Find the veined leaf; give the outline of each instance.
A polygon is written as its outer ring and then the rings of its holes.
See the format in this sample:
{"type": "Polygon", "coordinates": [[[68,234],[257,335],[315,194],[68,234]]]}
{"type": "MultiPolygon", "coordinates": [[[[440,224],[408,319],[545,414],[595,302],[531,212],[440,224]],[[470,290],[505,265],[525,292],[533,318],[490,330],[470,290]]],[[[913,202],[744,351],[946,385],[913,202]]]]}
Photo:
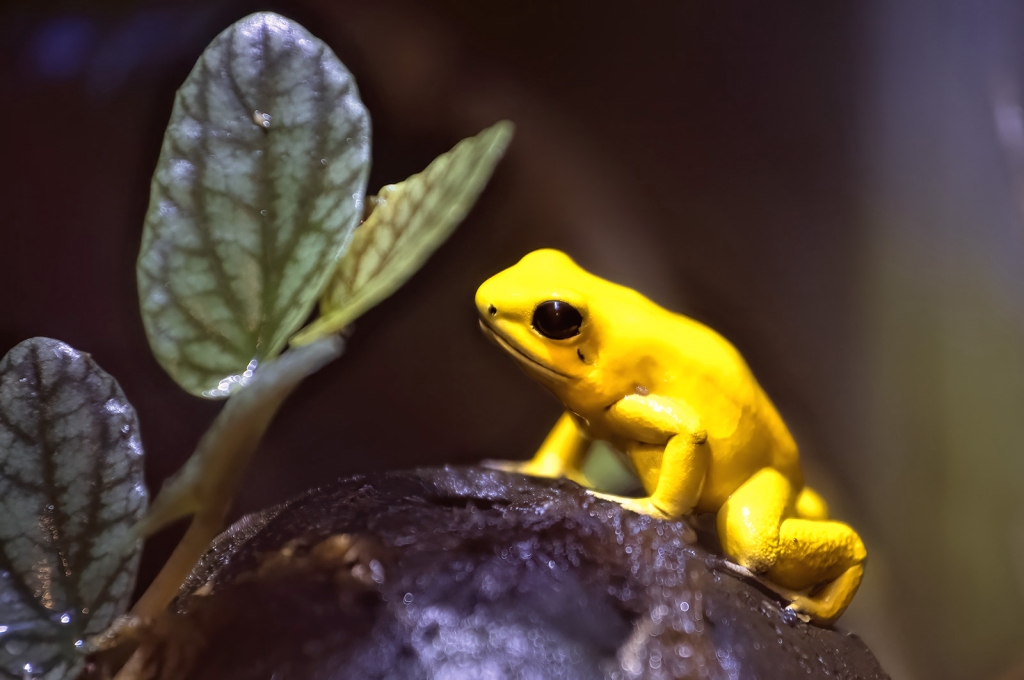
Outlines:
{"type": "Polygon", "coordinates": [[[91,357],[55,340],[35,337],[14,347],[0,363],[0,677],[71,677],[83,659],[79,651],[87,637],[99,633],[127,608],[134,586],[141,543],[131,540],[130,529],[146,509],[147,493],[143,481],[142,450],[135,413],[115,380],[98,367],[91,357]]]}
{"type": "Polygon", "coordinates": [[[477,135],[463,140],[448,152],[438,157],[423,171],[398,184],[383,187],[378,194],[373,212],[357,230],[350,247],[339,263],[320,300],[320,318],[293,338],[293,344],[302,344],[324,335],[336,332],[393,293],[407,281],[448,237],[464,218],[485,186],[512,137],[515,126],[509,121],[501,121],[477,135]]]}
{"type": "Polygon", "coordinates": [[[302,27],[278,15],[264,12],[239,20],[211,42],[177,94],[153,180],[137,270],[143,320],[153,352],[170,375],[187,391],[207,397],[225,397],[234,386],[246,383],[259,363],[278,354],[311,310],[362,213],[370,153],[370,122],[351,75],[328,47],[302,27]]]}

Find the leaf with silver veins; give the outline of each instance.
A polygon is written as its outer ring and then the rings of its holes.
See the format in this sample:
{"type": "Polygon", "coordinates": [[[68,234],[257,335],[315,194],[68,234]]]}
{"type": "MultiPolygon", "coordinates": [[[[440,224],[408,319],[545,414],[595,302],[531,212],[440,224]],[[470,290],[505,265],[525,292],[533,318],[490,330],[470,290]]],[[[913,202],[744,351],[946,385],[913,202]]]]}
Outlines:
{"type": "Polygon", "coordinates": [[[0,677],[72,677],[85,658],[80,652],[87,638],[100,632],[127,609],[133,590],[142,542],[131,540],[131,528],[146,509],[148,495],[144,485],[142,451],[136,414],[116,382],[89,357],[56,340],[35,337],[16,346],[0,362],[0,677]]]}
{"type": "Polygon", "coordinates": [[[153,353],[176,382],[191,393],[213,398],[228,396],[233,387],[246,383],[259,363],[276,356],[309,314],[362,214],[370,155],[370,122],[352,77],[330,49],[301,26],[277,14],[262,12],[236,22],[210,43],[177,93],[153,180],[137,270],[142,315],[153,353]]]}

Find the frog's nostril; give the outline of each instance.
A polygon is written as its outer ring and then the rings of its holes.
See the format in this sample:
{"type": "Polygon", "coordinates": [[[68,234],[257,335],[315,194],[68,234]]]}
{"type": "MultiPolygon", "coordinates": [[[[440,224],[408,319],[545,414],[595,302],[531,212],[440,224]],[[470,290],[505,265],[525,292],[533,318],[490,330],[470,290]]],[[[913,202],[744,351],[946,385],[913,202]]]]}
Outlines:
{"type": "Polygon", "coordinates": [[[494,316],[497,312],[496,308],[493,304],[488,306],[488,313],[492,316],[494,316]]]}

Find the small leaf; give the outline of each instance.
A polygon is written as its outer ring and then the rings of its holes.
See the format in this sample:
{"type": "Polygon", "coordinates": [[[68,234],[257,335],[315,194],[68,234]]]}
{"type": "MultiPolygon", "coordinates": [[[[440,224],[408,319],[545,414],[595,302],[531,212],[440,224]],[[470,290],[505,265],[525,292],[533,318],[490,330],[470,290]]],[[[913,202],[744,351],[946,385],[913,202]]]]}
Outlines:
{"type": "Polygon", "coordinates": [[[448,152],[438,157],[423,171],[398,184],[384,187],[379,192],[373,212],[356,231],[352,244],[339,263],[320,300],[321,317],[293,338],[293,344],[303,344],[323,335],[335,333],[399,289],[447,238],[464,218],[485,186],[512,137],[515,126],[509,121],[501,121],[475,136],[463,140],[448,152]]]}
{"type": "Polygon", "coordinates": [[[142,451],[135,412],[114,379],[97,366],[91,357],[55,340],[35,337],[14,347],[0,363],[0,633],[0,672],[11,679],[41,673],[54,678],[70,676],[83,658],[78,651],[87,637],[99,633],[127,608],[134,586],[141,543],[131,540],[130,529],[146,509],[147,493],[143,481],[142,451]]]}
{"type": "Polygon", "coordinates": [[[352,77],[330,49],[302,27],[278,15],[264,11],[236,22],[211,42],[177,94],[153,180],[137,270],[143,319],[153,352],[170,375],[187,391],[207,397],[226,397],[234,386],[245,383],[258,363],[277,355],[308,315],[362,213],[370,151],[370,122],[352,77]]]}

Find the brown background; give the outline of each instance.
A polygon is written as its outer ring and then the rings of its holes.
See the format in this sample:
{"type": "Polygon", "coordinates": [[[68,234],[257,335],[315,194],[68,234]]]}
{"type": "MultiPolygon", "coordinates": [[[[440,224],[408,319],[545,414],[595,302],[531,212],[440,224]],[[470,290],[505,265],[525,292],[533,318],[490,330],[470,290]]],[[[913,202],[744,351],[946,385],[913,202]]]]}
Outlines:
{"type": "MultiPolygon", "coordinates": [[[[407,466],[529,456],[559,412],[559,405],[478,334],[471,294],[482,280],[537,246],[561,247],[594,272],[632,286],[719,329],[742,350],[801,442],[810,478],[864,535],[872,557],[867,580],[843,624],[864,636],[896,679],[1000,677],[1019,661],[1024,629],[1024,461],[1024,246],[1019,187],[1024,174],[1024,124],[1020,109],[1022,9],[1019,3],[807,3],[802,8],[754,3],[514,3],[309,0],[263,4],[223,0],[211,2],[13,4],[0,11],[0,352],[33,335],[53,336],[91,353],[122,385],[141,415],[151,489],[180,466],[220,406],[188,396],[171,382],[149,353],[137,308],[134,267],[152,172],[174,93],[206,43],[233,20],[259,8],[281,10],[327,41],[353,72],[375,124],[371,190],[414,173],[452,144],[503,117],[518,123],[517,137],[482,200],[453,238],[402,291],[360,320],[345,357],[304,383],[274,423],[248,475],[237,513],[264,507],[338,475],[407,466]]],[[[150,578],[174,544],[173,531],[147,546],[141,579],[150,578]]]]}

